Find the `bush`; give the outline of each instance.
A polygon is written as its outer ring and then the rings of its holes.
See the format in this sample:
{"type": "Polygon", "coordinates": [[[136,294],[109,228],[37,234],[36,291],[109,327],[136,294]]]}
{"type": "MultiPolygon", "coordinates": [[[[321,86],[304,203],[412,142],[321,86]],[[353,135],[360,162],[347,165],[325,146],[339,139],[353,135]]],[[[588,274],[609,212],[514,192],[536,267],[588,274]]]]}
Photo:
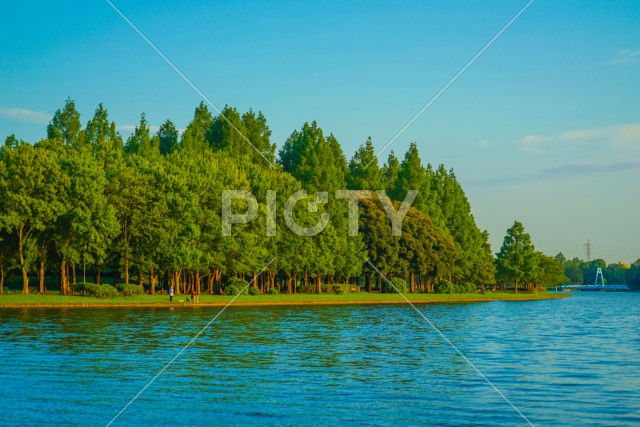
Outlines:
{"type": "Polygon", "coordinates": [[[237,295],[240,291],[240,289],[234,285],[228,284],[223,287],[223,290],[226,295],[237,295]]]}
{"type": "Polygon", "coordinates": [[[261,293],[259,288],[253,286],[248,288],[247,293],[250,295],[258,295],[261,293]]]}
{"type": "Polygon", "coordinates": [[[466,293],[476,293],[478,289],[478,288],[475,284],[471,283],[467,283],[466,286],[466,293]]]}
{"type": "Polygon", "coordinates": [[[269,288],[268,294],[273,295],[277,295],[279,293],[277,289],[275,288],[271,288],[270,290],[269,288]]]}
{"type": "Polygon", "coordinates": [[[100,285],[89,283],[77,283],[72,286],[72,290],[74,294],[80,294],[93,297],[100,298],[117,298],[119,295],[118,290],[114,287],[110,285],[106,284],[100,285]]]}
{"type": "Polygon", "coordinates": [[[115,287],[121,296],[126,296],[143,295],[144,291],[143,287],[137,286],[139,285],[129,284],[117,284],[115,287]]]}
{"type": "Polygon", "coordinates": [[[243,289],[248,283],[246,280],[241,279],[234,277],[233,277],[229,280],[229,284],[235,286],[239,289],[243,289]]]}
{"type": "Polygon", "coordinates": [[[382,293],[407,293],[408,288],[407,283],[405,279],[398,278],[394,278],[389,281],[383,281],[382,286],[382,293]]]}
{"type": "Polygon", "coordinates": [[[341,286],[339,285],[334,285],[333,288],[333,293],[336,294],[343,294],[344,292],[341,286]]]}
{"type": "Polygon", "coordinates": [[[453,285],[450,281],[446,280],[443,280],[435,285],[434,288],[434,292],[440,294],[452,293],[453,291],[453,285]]]}
{"type": "Polygon", "coordinates": [[[236,295],[245,288],[248,282],[245,280],[234,277],[229,280],[229,284],[223,287],[224,293],[228,295],[236,295]]]}
{"type": "Polygon", "coordinates": [[[306,284],[308,285],[302,285],[298,287],[298,292],[300,293],[311,294],[315,293],[316,290],[315,285],[311,284],[306,284]]]}

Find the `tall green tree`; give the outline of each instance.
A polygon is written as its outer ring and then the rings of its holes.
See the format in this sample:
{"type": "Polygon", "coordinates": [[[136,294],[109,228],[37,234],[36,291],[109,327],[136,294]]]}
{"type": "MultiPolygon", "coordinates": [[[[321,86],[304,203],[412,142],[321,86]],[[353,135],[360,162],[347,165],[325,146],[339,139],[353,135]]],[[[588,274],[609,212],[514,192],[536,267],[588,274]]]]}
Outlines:
{"type": "Polygon", "coordinates": [[[117,131],[115,122],[109,120],[108,113],[103,104],[99,104],[92,118],[88,122],[85,129],[85,135],[87,143],[91,146],[93,154],[106,170],[108,174],[110,170],[118,165],[122,156],[124,149],[123,141],[117,131]]]}
{"type": "Polygon", "coordinates": [[[348,167],[348,173],[346,177],[347,188],[354,190],[370,190],[374,191],[382,189],[385,189],[382,184],[382,170],[380,169],[371,138],[370,136],[364,144],[359,147],[350,161],[348,167]]]}
{"type": "Polygon", "coordinates": [[[332,193],[338,189],[346,188],[345,178],[347,167],[344,155],[336,138],[331,135],[325,138],[323,131],[314,120],[311,124],[305,123],[300,130],[294,131],[285,143],[279,153],[279,161],[285,171],[290,173],[303,184],[303,188],[312,193],[319,191],[325,191],[332,193]]]}
{"type": "Polygon", "coordinates": [[[258,162],[265,162],[265,160],[270,164],[274,163],[275,145],[270,142],[271,131],[268,126],[266,118],[261,112],[255,113],[252,109],[241,115],[234,107],[226,106],[219,115],[215,117],[207,134],[207,138],[214,150],[226,150],[232,157],[247,156],[258,162]]]}
{"type": "Polygon", "coordinates": [[[77,264],[99,264],[105,261],[107,251],[119,231],[114,208],[108,202],[106,191],[107,180],[105,172],[88,147],[82,148],[64,147],[57,157],[59,166],[68,185],[68,191],[59,197],[63,208],[60,212],[50,235],[60,257],[61,293],[69,293],[70,280],[67,275],[68,263],[77,264]]]}
{"type": "Polygon", "coordinates": [[[161,154],[166,156],[174,150],[178,143],[179,139],[179,132],[171,120],[167,119],[160,127],[157,133],[157,137],[159,138],[159,147],[161,154]]]}
{"type": "Polygon", "coordinates": [[[23,293],[29,293],[29,279],[28,274],[35,257],[33,249],[37,247],[36,237],[38,233],[43,231],[52,226],[64,208],[60,196],[66,192],[68,187],[57,161],[55,152],[36,147],[26,143],[22,143],[12,148],[4,146],[2,157],[4,167],[0,169],[0,183],[3,187],[0,192],[3,196],[0,200],[0,214],[2,218],[0,222],[10,232],[14,233],[17,239],[17,251],[23,282],[23,293]]]}
{"type": "MultiPolygon", "coordinates": [[[[152,142],[150,132],[150,128],[146,119],[146,114],[142,112],[139,124],[135,128],[133,133],[127,140],[125,147],[125,152],[134,155],[138,155],[142,151],[147,151],[152,149],[151,146],[152,142]]],[[[154,148],[159,152],[159,146],[154,148]]]]}
{"type": "Polygon", "coordinates": [[[408,192],[415,189],[418,193],[413,205],[420,211],[427,214],[436,225],[442,226],[442,216],[440,208],[436,201],[437,194],[431,191],[431,184],[432,174],[431,167],[425,168],[422,163],[417,147],[416,143],[411,143],[403,161],[401,162],[397,177],[394,182],[394,186],[388,195],[394,200],[399,201],[403,201],[408,192]]]}
{"type": "Polygon", "coordinates": [[[75,106],[75,102],[68,98],[63,108],[56,110],[52,119],[47,128],[47,138],[61,141],[65,145],[77,146],[85,142],[85,137],[80,119],[80,115],[75,106]]]}
{"type": "Polygon", "coordinates": [[[566,283],[567,279],[565,275],[563,266],[557,256],[553,257],[548,256],[540,252],[536,252],[538,259],[538,265],[540,273],[537,283],[538,284],[545,287],[552,287],[566,283]]]}
{"type": "Polygon", "coordinates": [[[534,246],[528,233],[526,233],[523,224],[515,220],[513,225],[507,231],[502,244],[500,251],[497,255],[497,275],[498,279],[504,282],[513,283],[515,291],[517,292],[519,283],[529,281],[535,273],[535,269],[537,265],[537,259],[534,246]]]}
{"type": "Polygon", "coordinates": [[[489,284],[494,283],[493,257],[488,240],[488,233],[481,231],[477,226],[471,211],[471,206],[453,170],[447,171],[443,164],[430,177],[431,189],[430,197],[434,197],[438,202],[441,214],[441,221],[442,227],[453,239],[460,254],[454,276],[457,281],[489,284]]]}
{"type": "Polygon", "coordinates": [[[382,169],[382,184],[384,189],[388,195],[393,193],[400,168],[400,163],[398,159],[392,150],[389,155],[387,161],[382,169]]]}
{"type": "Polygon", "coordinates": [[[207,138],[213,123],[213,117],[205,103],[201,102],[195,110],[193,119],[187,126],[181,138],[181,145],[202,151],[208,145],[207,138]]]}

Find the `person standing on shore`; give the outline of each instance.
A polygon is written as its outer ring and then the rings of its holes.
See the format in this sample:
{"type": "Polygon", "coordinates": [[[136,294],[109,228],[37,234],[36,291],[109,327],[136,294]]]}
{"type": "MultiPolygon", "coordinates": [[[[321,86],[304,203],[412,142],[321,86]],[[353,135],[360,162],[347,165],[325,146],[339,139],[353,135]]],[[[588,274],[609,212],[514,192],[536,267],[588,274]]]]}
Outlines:
{"type": "Polygon", "coordinates": [[[169,289],[169,294],[170,302],[172,302],[173,295],[174,293],[173,288],[171,285],[169,289]]]}

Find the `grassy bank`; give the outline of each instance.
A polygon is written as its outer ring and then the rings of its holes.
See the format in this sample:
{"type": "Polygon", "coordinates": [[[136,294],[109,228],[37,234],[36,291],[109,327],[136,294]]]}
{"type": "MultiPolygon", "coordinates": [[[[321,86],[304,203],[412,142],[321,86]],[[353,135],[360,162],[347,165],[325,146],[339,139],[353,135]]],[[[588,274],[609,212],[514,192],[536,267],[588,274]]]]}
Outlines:
{"type": "MultiPolygon", "coordinates": [[[[60,306],[83,307],[147,306],[151,307],[160,306],[223,306],[231,300],[231,296],[200,295],[200,302],[195,304],[186,301],[187,295],[174,295],[173,303],[169,303],[167,295],[148,295],[102,299],[90,297],[53,294],[42,295],[2,294],[0,298],[0,308],[25,307],[56,307],[60,306]]],[[[361,292],[338,295],[330,294],[299,294],[259,295],[255,296],[243,295],[237,298],[233,304],[238,306],[267,305],[305,305],[358,304],[383,304],[406,303],[402,296],[397,294],[382,294],[361,292]]],[[[537,294],[525,293],[497,292],[499,293],[473,294],[406,294],[407,299],[415,303],[452,303],[475,302],[502,300],[532,300],[561,298],[567,295],[542,292],[537,294]]]]}

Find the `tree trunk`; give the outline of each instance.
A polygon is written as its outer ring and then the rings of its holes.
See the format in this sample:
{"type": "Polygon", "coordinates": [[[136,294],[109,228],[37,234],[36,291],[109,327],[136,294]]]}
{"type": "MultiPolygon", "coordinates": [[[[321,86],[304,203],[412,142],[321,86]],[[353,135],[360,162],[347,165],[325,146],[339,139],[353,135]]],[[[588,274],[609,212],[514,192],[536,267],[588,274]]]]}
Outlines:
{"type": "Polygon", "coordinates": [[[77,283],[76,278],[76,271],[75,262],[72,262],[72,283],[75,284],[77,283]]]}
{"type": "Polygon", "coordinates": [[[143,273],[141,269],[138,272],[138,285],[141,287],[143,287],[143,273]]]}
{"type": "Polygon", "coordinates": [[[410,292],[413,293],[415,292],[415,274],[412,270],[410,273],[410,292]]]}
{"type": "Polygon", "coordinates": [[[185,293],[185,295],[188,291],[187,286],[188,281],[187,277],[187,273],[183,268],[182,273],[182,281],[183,293],[185,293]]]}
{"type": "Polygon", "coordinates": [[[66,293],[65,283],[66,277],[66,259],[63,255],[61,260],[60,267],[60,294],[63,295],[66,293]]]}
{"type": "Polygon", "coordinates": [[[124,263],[124,273],[125,277],[124,278],[125,284],[129,285],[129,261],[128,256],[125,256],[124,263]]]}
{"type": "Polygon", "coordinates": [[[174,290],[174,294],[178,295],[179,293],[180,295],[179,283],[180,279],[180,275],[179,271],[174,271],[172,274],[172,283],[174,290]]]}
{"type": "Polygon", "coordinates": [[[39,294],[44,294],[46,293],[45,280],[45,264],[44,259],[41,259],[39,265],[39,275],[38,273],[39,279],[39,294]]]}
{"type": "Polygon", "coordinates": [[[100,285],[101,277],[101,269],[94,267],[95,268],[94,275],[94,283],[98,285],[100,285]]]}
{"type": "Polygon", "coordinates": [[[371,292],[371,275],[368,273],[366,273],[365,276],[365,288],[366,292],[371,292]]]}
{"type": "Polygon", "coordinates": [[[152,295],[156,294],[155,293],[155,286],[157,281],[154,269],[152,266],[149,271],[149,276],[150,288],[149,293],[152,295]]]}
{"type": "Polygon", "coordinates": [[[19,242],[19,246],[18,250],[22,276],[23,280],[23,294],[29,294],[28,277],[25,262],[23,247],[24,242],[23,227],[21,227],[18,231],[19,242]]]}
{"type": "Polygon", "coordinates": [[[514,287],[515,293],[518,293],[518,283],[517,279],[516,279],[514,287]]]}
{"type": "Polygon", "coordinates": [[[5,273],[4,266],[0,264],[0,294],[3,294],[4,290],[5,273]]]}
{"type": "Polygon", "coordinates": [[[207,284],[208,292],[210,295],[214,293],[214,289],[213,289],[215,278],[215,276],[213,272],[207,277],[207,284]]]}
{"type": "Polygon", "coordinates": [[[290,277],[288,277],[287,280],[287,293],[290,294],[292,293],[292,283],[293,279],[290,277]]]}
{"type": "Polygon", "coordinates": [[[322,283],[321,278],[321,273],[318,272],[316,278],[316,293],[321,295],[322,291],[321,287],[322,283]]]}
{"type": "Polygon", "coordinates": [[[272,269],[270,269],[268,270],[269,280],[269,289],[275,288],[275,285],[276,271],[272,269]]]}
{"type": "Polygon", "coordinates": [[[220,295],[222,294],[221,272],[221,271],[217,269],[214,269],[213,281],[214,289],[214,293],[220,295]]]}

